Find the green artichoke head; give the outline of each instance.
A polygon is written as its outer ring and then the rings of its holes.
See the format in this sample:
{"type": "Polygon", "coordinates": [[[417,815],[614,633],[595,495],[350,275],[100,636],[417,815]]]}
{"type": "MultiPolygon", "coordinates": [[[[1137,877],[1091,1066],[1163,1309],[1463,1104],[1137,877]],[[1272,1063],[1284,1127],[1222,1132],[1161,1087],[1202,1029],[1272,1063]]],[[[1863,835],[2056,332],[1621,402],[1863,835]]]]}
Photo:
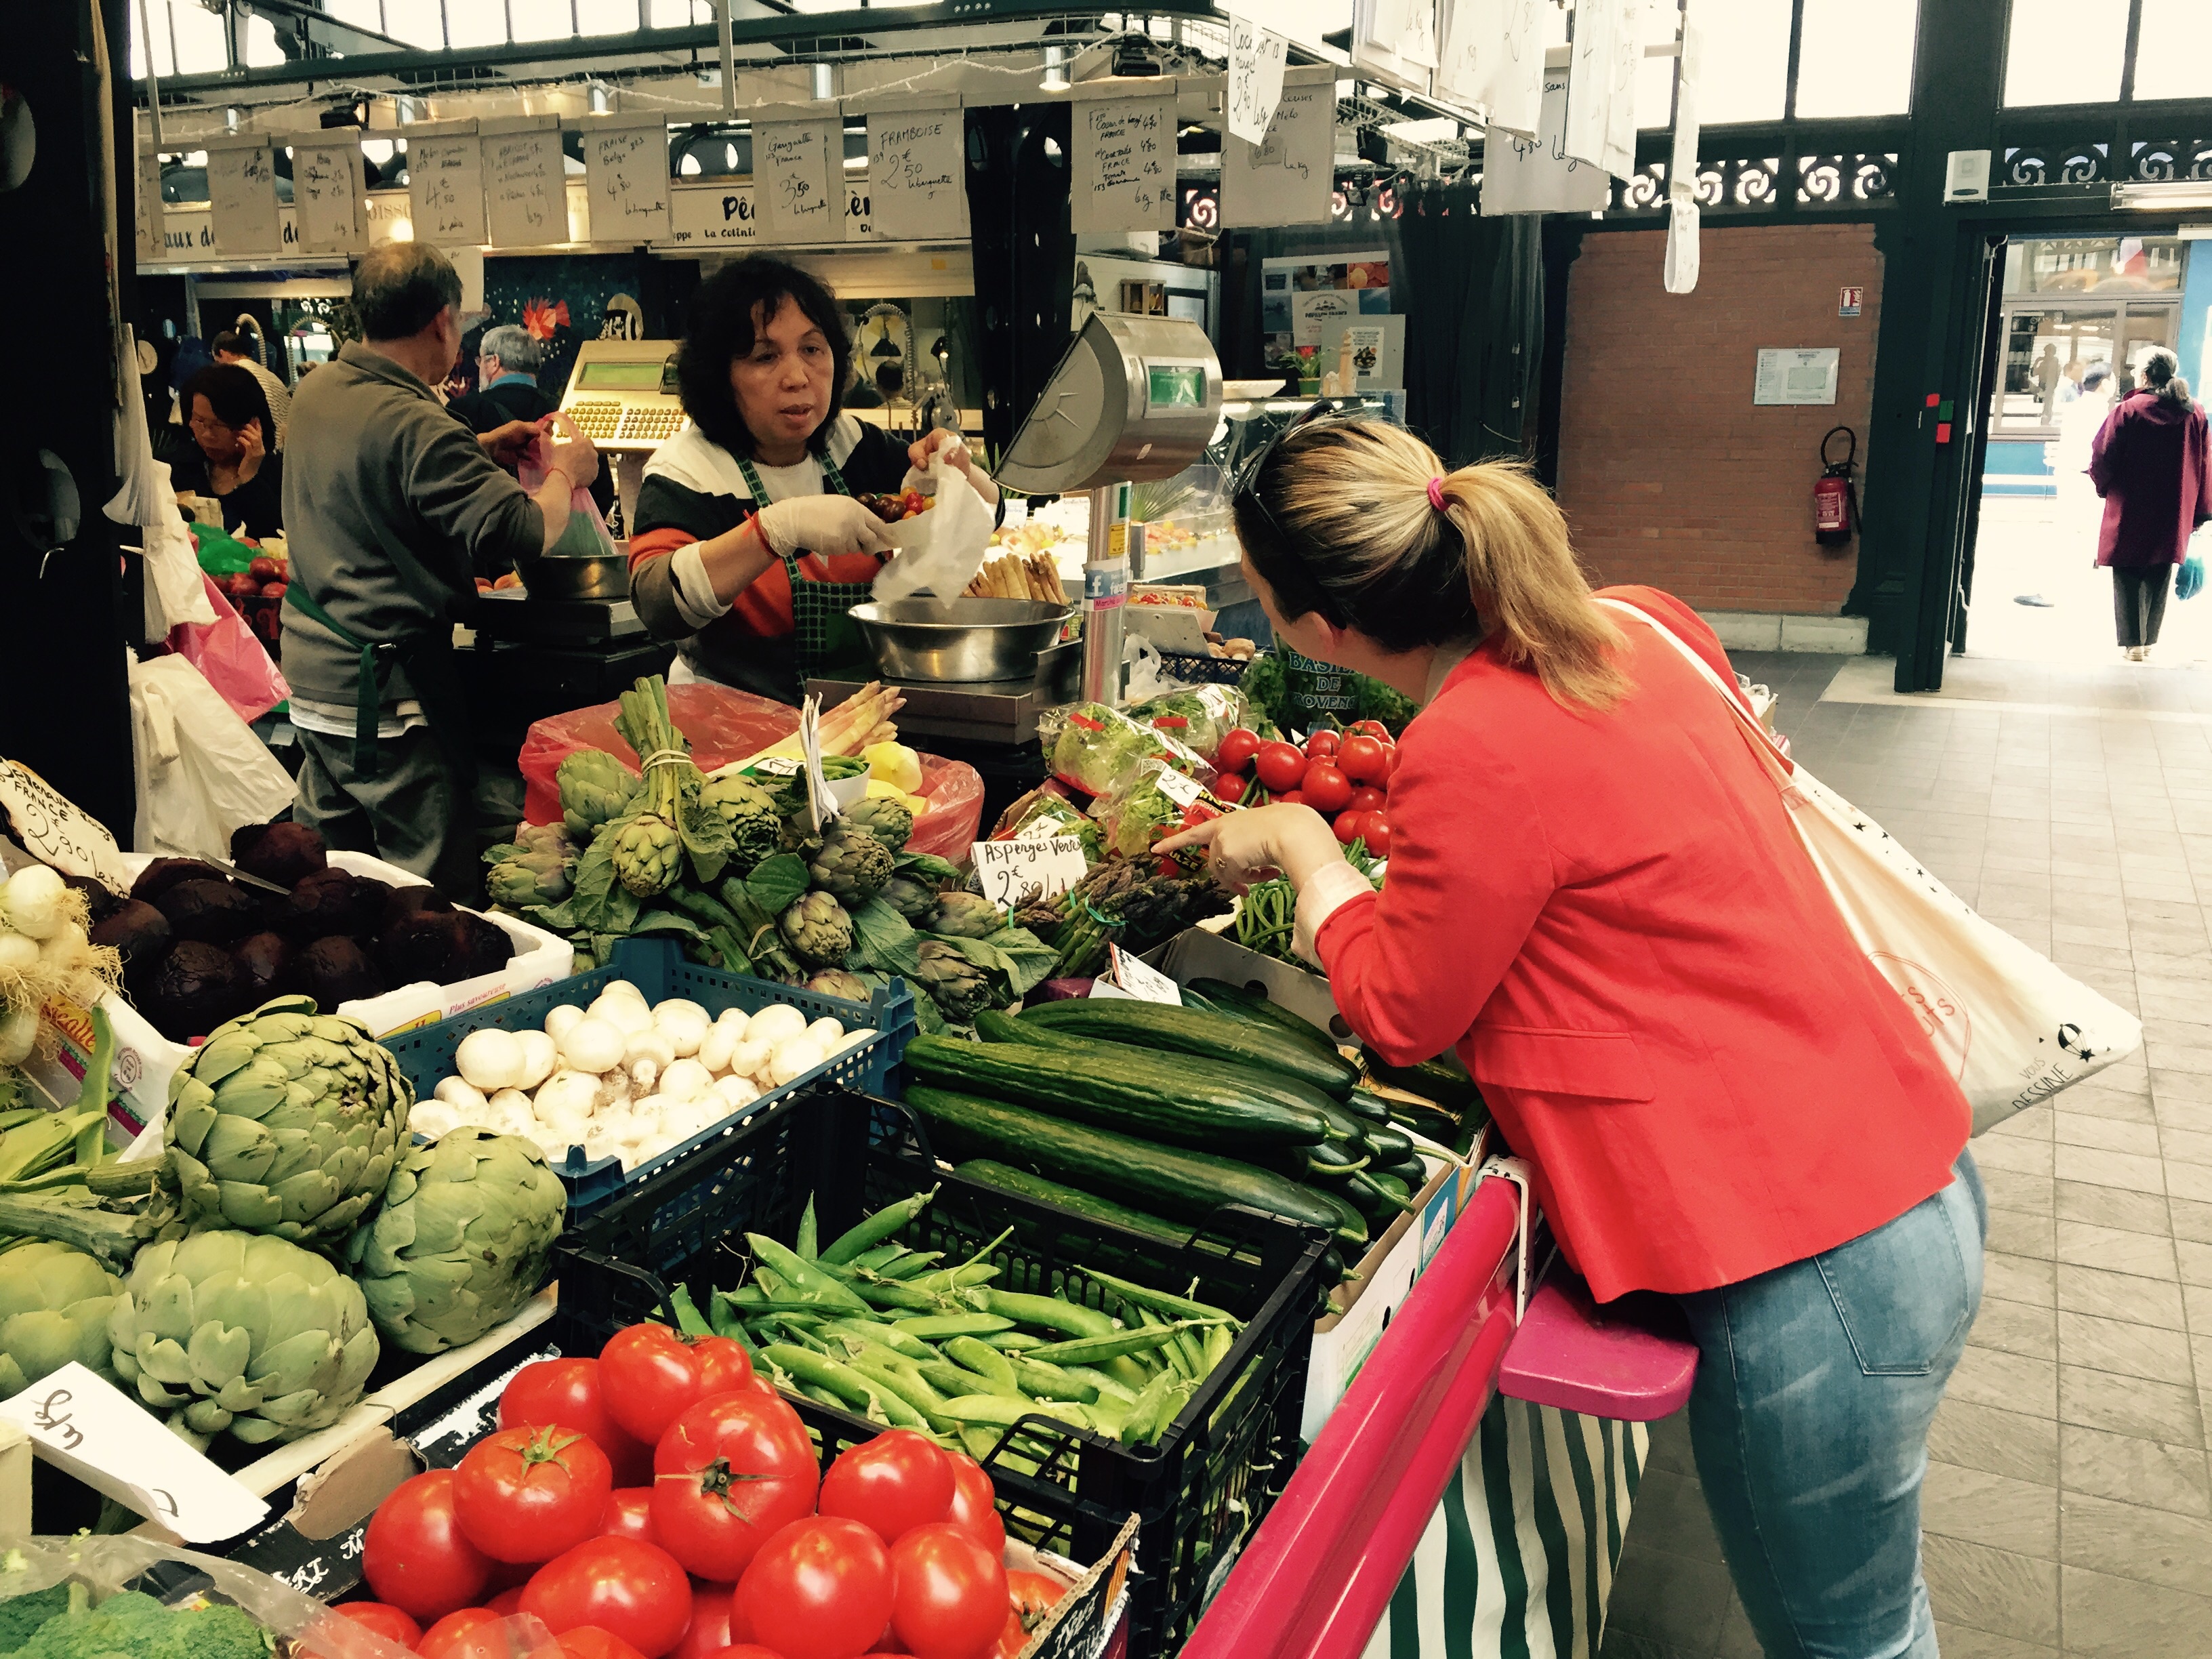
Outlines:
{"type": "Polygon", "coordinates": [[[563,902],[571,891],[574,862],[556,851],[531,851],[492,866],[486,878],[487,892],[492,902],[516,911],[531,906],[553,907],[563,902]]]}
{"type": "Polygon", "coordinates": [[[282,997],[217,1028],[171,1079],[167,1133],[185,1218],[193,1229],[239,1228],[335,1251],[383,1193],[405,1139],[414,1090],[393,1056],[353,1021],[318,1014],[313,999],[282,997]]]}
{"type": "Polygon", "coordinates": [[[683,845],[677,828],[655,813],[643,812],[625,819],[617,830],[612,857],[617,877],[626,889],[641,897],[649,897],[665,890],[675,880],[682,864],[683,845]]]}
{"type": "Polygon", "coordinates": [[[64,1243],[35,1240],[0,1253],[0,1399],[12,1395],[74,1359],[103,1376],[114,1377],[106,1322],[124,1282],[90,1255],[64,1243]]]}
{"type": "Polygon", "coordinates": [[[849,916],[831,894],[819,890],[806,893],[787,908],[778,918],[778,931],[793,952],[813,967],[841,966],[854,942],[849,916]]]}
{"type": "Polygon", "coordinates": [[[564,757],[556,770],[566,828],[578,841],[588,841],[598,828],[622,816],[640,787],[640,778],[608,751],[584,748],[564,757]]]}
{"type": "Polygon", "coordinates": [[[410,1352],[433,1352],[471,1342],[513,1315],[538,1289],[565,1214],[566,1192],[534,1142],[465,1125],[410,1152],[393,1170],[382,1207],[353,1233],[347,1255],[376,1327],[385,1340],[410,1352]]]}
{"type": "Polygon", "coordinates": [[[821,846],[810,860],[809,872],[813,886],[831,895],[846,908],[856,908],[877,895],[891,878],[894,867],[892,853],[870,830],[839,817],[826,827],[821,846]]]}
{"type": "Polygon", "coordinates": [[[149,1407],[169,1413],[172,1428],[199,1445],[226,1431],[247,1444],[289,1440],[333,1424],[359,1397],[380,1350],[362,1288],[321,1256],[276,1237],[222,1230],[148,1245],[139,1253],[106,1322],[115,1371],[149,1407]]]}
{"type": "Polygon", "coordinates": [[[980,895],[956,891],[942,896],[933,918],[925,926],[925,930],[949,937],[982,939],[1008,926],[1007,913],[980,895]]]}
{"type": "Polygon", "coordinates": [[[872,994],[866,983],[848,969],[832,968],[821,970],[808,977],[804,988],[819,994],[843,999],[864,1005],[870,1003],[872,994]]]}
{"type": "Polygon", "coordinates": [[[847,810],[845,816],[847,822],[867,830],[893,854],[903,849],[911,836],[915,822],[914,814],[900,801],[879,797],[863,799],[847,810]]]}
{"type": "Polygon", "coordinates": [[[919,965],[915,976],[948,1019],[963,1025],[1000,1001],[991,975],[973,963],[955,946],[939,940],[923,940],[917,949],[919,965]]]}
{"type": "Polygon", "coordinates": [[[735,774],[708,780],[702,791],[701,800],[718,811],[730,828],[735,848],[732,860],[740,872],[747,872],[781,848],[783,817],[771,795],[750,779],[735,774]]]}
{"type": "Polygon", "coordinates": [[[918,926],[924,924],[933,915],[938,907],[939,895],[933,889],[908,877],[896,874],[884,887],[879,896],[907,921],[918,926]]]}

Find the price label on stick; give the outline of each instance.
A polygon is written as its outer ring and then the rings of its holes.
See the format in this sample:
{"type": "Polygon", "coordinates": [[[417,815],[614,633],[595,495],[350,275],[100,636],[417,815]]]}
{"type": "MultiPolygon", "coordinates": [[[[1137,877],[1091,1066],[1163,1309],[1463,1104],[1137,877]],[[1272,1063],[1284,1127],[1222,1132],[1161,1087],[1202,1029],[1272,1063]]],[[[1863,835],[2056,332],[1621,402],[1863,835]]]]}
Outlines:
{"type": "Polygon", "coordinates": [[[1099,995],[1099,985],[1109,985],[1109,995],[1118,994],[1128,999],[1179,1007],[1182,1005],[1180,991],[1175,981],[1133,954],[1122,951],[1117,945],[1109,945],[1109,979],[1094,983],[1093,995],[1099,995]]]}
{"type": "Polygon", "coordinates": [[[1058,897],[1083,879],[1088,869],[1079,838],[1073,836],[1060,836],[1043,840],[978,842],[972,844],[973,860],[985,897],[1003,908],[1012,908],[1034,897],[1058,897]]]}
{"type": "Polygon", "coordinates": [[[799,732],[808,784],[809,807],[813,830],[818,834],[825,822],[841,811],[832,796],[823,766],[819,730],[819,698],[811,695],[805,699],[800,717],[799,732]]]}

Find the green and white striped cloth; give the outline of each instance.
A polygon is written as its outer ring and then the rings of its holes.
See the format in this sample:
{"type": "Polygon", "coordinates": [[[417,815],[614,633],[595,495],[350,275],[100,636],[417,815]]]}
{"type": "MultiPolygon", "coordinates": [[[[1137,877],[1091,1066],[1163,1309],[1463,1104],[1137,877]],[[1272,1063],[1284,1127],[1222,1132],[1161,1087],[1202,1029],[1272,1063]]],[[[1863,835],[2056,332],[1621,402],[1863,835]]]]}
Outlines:
{"type": "Polygon", "coordinates": [[[1648,1426],[1539,1407],[1500,1396],[1492,1400],[1362,1659],[1595,1659],[1612,1580],[1649,1447],[1648,1426]]]}

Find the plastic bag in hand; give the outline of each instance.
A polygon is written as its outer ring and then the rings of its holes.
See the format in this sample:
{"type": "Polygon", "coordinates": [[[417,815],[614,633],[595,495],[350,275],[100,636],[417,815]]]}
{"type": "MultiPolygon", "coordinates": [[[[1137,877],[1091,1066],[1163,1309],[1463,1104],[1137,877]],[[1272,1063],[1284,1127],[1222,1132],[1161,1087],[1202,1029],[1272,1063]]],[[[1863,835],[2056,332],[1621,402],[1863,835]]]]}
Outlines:
{"type": "Polygon", "coordinates": [[[2202,590],[2204,580],[2204,567],[2202,556],[2192,551],[2183,562],[2175,586],[2176,598],[2184,600],[2192,599],[2202,590]]]}
{"type": "Polygon", "coordinates": [[[877,603],[889,603],[926,591],[946,601],[961,597],[979,573],[988,553],[989,539],[994,527],[994,513],[960,472],[946,465],[941,453],[932,458],[930,471],[935,485],[935,507],[926,512],[884,527],[886,535],[902,551],[875,577],[872,592],[877,603]]]}

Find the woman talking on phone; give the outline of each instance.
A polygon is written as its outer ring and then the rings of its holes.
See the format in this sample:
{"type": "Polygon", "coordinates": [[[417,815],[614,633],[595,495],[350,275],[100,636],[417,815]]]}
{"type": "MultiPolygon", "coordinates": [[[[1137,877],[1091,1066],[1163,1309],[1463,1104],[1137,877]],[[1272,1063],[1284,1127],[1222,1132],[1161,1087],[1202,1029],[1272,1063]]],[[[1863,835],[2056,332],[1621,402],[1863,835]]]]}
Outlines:
{"type": "Polygon", "coordinates": [[[1298,936],[1352,1027],[1387,1061],[1411,1064],[1455,1048],[1514,1149],[1534,1163],[1538,1195],[1568,1258],[1602,1302],[1639,1289],[1675,1297],[1701,1351],[1690,1414],[1698,1468],[1742,1601],[1768,1655],[1932,1659],[1937,1646],[1919,1564],[1919,1492],[1928,1430],[1980,1299],[1985,1210],[1970,1156],[1968,1103],[1905,1006],[1854,944],[1735,713],[1659,630],[1668,629],[1734,684],[1718,640],[1682,603],[1648,587],[1589,592],[1555,503],[1517,466],[1489,464],[1449,471],[1417,437],[1356,415],[1297,423],[1243,471],[1232,497],[1246,574],[1282,641],[1311,657],[1375,677],[1425,706],[1404,734],[1389,797],[1393,854],[1379,895],[1351,867],[1320,815],[1297,805],[1232,812],[1162,845],[1209,844],[1216,874],[1233,888],[1276,869],[1297,886],[1298,936]]]}

